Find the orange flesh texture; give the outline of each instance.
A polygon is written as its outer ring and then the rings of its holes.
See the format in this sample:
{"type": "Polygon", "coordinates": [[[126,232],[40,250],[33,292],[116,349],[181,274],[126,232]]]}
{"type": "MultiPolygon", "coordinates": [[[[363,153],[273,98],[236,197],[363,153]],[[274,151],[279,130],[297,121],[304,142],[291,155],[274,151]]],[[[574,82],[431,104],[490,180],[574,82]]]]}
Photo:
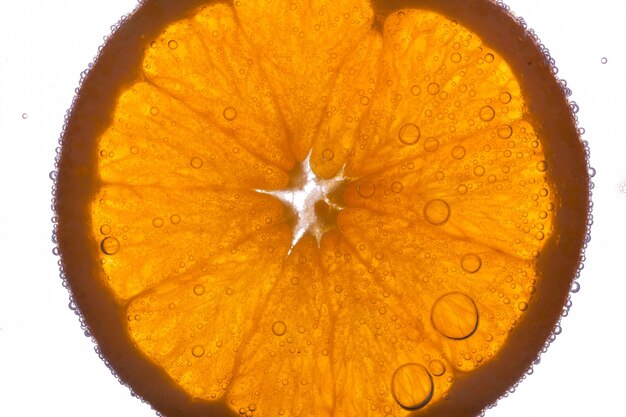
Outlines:
{"type": "Polygon", "coordinates": [[[433,415],[473,415],[501,395],[533,360],[558,317],[578,261],[585,229],[588,183],[583,152],[565,100],[533,42],[489,2],[421,2],[374,4],[344,0],[328,2],[250,2],[172,5],[148,2],[115,37],[118,50],[105,50],[79,97],[66,132],[58,183],[59,236],[65,270],[78,303],[106,358],[126,382],[166,415],[319,415],[433,415]],[[294,213],[281,200],[256,190],[282,190],[293,184],[298,167],[310,153],[311,171],[325,180],[341,173],[345,179],[328,204],[315,205],[326,231],[319,242],[308,233],[292,248],[294,213]],[[520,42],[515,52],[502,41],[520,42]],[[95,75],[99,67],[109,78],[95,75]]]}

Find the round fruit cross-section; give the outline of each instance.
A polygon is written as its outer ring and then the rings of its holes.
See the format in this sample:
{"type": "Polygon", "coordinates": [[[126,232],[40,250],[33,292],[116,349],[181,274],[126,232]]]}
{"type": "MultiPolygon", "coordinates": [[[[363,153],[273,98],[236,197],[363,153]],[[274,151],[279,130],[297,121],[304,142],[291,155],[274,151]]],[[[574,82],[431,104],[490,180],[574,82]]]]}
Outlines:
{"type": "Polygon", "coordinates": [[[540,46],[506,10],[490,0],[271,0],[223,2],[191,0],[146,0],[110,37],[79,91],[63,136],[56,187],[57,233],[63,268],[74,299],[105,360],[126,384],[165,416],[374,416],[378,415],[473,416],[498,399],[532,364],[557,323],[579,263],[587,227],[589,184],[585,154],[567,98],[540,46]]]}

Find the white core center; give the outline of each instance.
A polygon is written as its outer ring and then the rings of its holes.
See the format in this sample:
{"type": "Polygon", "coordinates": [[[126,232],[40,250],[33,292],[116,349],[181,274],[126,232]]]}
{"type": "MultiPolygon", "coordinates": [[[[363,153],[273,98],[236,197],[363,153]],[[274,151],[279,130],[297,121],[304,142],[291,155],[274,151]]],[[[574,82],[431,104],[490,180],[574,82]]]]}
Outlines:
{"type": "Polygon", "coordinates": [[[258,192],[271,195],[290,205],[297,216],[297,222],[292,239],[291,247],[289,253],[300,239],[307,231],[311,232],[319,244],[321,238],[324,232],[323,225],[317,219],[315,211],[315,203],[322,200],[332,208],[340,209],[328,199],[328,195],[339,183],[343,181],[343,169],[334,177],[328,180],[317,178],[310,168],[310,153],[302,163],[303,182],[290,189],[278,191],[258,190],[254,190],[258,192]]]}

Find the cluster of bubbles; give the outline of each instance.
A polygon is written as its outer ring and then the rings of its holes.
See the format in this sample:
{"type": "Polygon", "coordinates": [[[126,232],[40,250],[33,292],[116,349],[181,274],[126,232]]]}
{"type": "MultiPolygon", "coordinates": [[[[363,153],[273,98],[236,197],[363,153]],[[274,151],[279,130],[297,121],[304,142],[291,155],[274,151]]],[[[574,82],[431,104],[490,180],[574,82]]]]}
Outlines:
{"type": "MultiPolygon", "coordinates": [[[[592,212],[593,206],[592,195],[592,191],[594,187],[593,178],[596,173],[595,169],[590,166],[590,152],[588,142],[582,139],[585,133],[585,128],[579,127],[578,130],[579,137],[583,146],[586,160],[589,177],[589,197],[588,216],[583,246],[580,253],[580,261],[570,288],[570,293],[564,306],[561,313],[561,317],[556,324],[537,357],[522,376],[509,389],[501,398],[506,398],[510,394],[514,393],[521,382],[534,373],[534,366],[538,365],[541,361],[541,356],[548,351],[550,346],[562,332],[561,319],[567,316],[572,305],[571,294],[579,293],[580,287],[579,280],[586,258],[585,254],[590,238],[590,230],[593,223],[593,216],[592,212]]],[[[530,37],[543,53],[547,64],[551,67],[551,72],[555,75],[559,72],[554,59],[550,54],[548,49],[543,45],[533,29],[528,29],[526,22],[522,17],[517,17],[502,0],[498,0],[496,4],[522,27],[526,30],[526,34],[530,37]]],[[[576,126],[579,126],[578,114],[579,108],[576,102],[569,99],[572,95],[572,91],[567,86],[566,80],[556,78],[565,96],[569,100],[571,112],[574,118],[576,126]]],[[[484,417],[486,410],[490,409],[496,406],[499,399],[482,410],[480,417],[484,417]]],[[[606,57],[603,57],[600,62],[605,65],[608,61],[606,57]]]]}
{"type": "MultiPolygon", "coordinates": [[[[80,323],[80,327],[83,332],[84,336],[90,338],[94,346],[94,351],[118,381],[122,385],[128,388],[131,396],[137,398],[143,403],[147,403],[142,397],[136,394],[133,390],[117,373],[109,362],[102,353],[84,317],[77,304],[69,284],[58,244],[58,216],[56,215],[57,209],[57,181],[59,165],[65,135],[68,123],[78,98],[78,94],[85,80],[108,41],[109,36],[105,35],[103,38],[103,43],[98,47],[97,52],[92,61],[88,65],[86,69],[81,72],[79,76],[78,85],[75,89],[75,94],[69,107],[64,116],[64,122],[58,140],[58,145],[55,149],[54,169],[48,174],[53,183],[51,190],[52,194],[51,203],[51,211],[55,213],[51,219],[53,226],[51,239],[54,246],[52,252],[54,256],[59,256],[57,263],[59,270],[59,276],[62,281],[62,286],[68,290],[69,298],[68,306],[78,318],[80,323]]],[[[117,23],[111,26],[111,34],[114,34],[143,4],[145,0],[141,0],[137,2],[134,10],[129,14],[123,15],[117,23]]],[[[22,119],[28,119],[28,113],[22,113],[22,119]]],[[[158,417],[162,417],[160,413],[157,413],[158,417]]]]}

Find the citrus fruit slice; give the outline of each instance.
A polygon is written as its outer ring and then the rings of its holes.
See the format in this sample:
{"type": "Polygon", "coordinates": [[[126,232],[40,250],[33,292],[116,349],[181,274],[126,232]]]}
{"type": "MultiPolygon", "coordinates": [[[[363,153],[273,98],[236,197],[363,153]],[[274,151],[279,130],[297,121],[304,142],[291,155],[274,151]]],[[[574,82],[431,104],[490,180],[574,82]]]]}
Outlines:
{"type": "Polygon", "coordinates": [[[487,0],[408,1],[326,0],[294,1],[270,0],[225,2],[148,0],[124,21],[107,42],[80,89],[64,131],[56,187],[57,233],[63,268],[75,302],[104,359],[130,388],[166,416],[246,415],[269,416],[406,416],[473,416],[494,402],[525,373],[548,339],[559,318],[578,267],[587,227],[589,184],[585,154],[566,95],[539,43],[502,6],[487,0]]]}

